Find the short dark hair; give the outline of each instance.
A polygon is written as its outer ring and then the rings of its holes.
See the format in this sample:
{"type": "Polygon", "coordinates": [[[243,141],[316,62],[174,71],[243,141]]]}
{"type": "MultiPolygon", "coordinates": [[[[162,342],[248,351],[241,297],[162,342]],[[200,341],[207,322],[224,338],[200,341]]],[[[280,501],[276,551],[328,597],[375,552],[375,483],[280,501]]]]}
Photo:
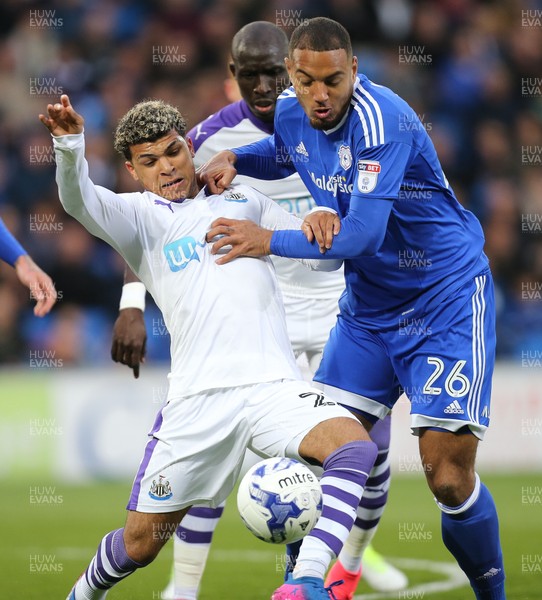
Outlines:
{"type": "Polygon", "coordinates": [[[275,42],[280,48],[284,47],[285,52],[288,46],[288,38],[284,31],[274,24],[266,21],[255,21],[244,26],[234,35],[231,46],[231,55],[234,62],[237,62],[240,52],[248,46],[255,46],[256,49],[263,48],[270,41],[275,42]]]}
{"type": "Polygon", "coordinates": [[[311,19],[307,19],[294,30],[291,36],[289,44],[289,54],[291,58],[295,49],[304,50],[309,50],[319,52],[343,49],[346,51],[348,57],[352,57],[352,46],[350,36],[345,28],[339,23],[331,19],[323,17],[316,17],[311,19]]]}
{"type": "Polygon", "coordinates": [[[128,160],[131,160],[131,146],[146,142],[153,142],[167,134],[174,128],[183,138],[186,134],[186,122],[178,109],[160,100],[147,100],[134,105],[120,120],[114,133],[114,148],[128,160]]]}

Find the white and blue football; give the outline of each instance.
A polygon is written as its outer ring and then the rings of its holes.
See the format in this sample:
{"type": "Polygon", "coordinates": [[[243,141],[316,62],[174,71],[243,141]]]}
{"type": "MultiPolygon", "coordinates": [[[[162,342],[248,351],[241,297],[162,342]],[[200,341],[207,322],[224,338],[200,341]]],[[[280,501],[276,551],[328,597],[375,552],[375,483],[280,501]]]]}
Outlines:
{"type": "Polygon", "coordinates": [[[269,543],[290,543],[300,540],[312,530],[321,515],[322,509],[322,491],[318,479],[307,466],[295,460],[287,458],[271,458],[259,462],[249,470],[243,478],[238,489],[237,502],[239,512],[247,528],[258,538],[269,543]]]}

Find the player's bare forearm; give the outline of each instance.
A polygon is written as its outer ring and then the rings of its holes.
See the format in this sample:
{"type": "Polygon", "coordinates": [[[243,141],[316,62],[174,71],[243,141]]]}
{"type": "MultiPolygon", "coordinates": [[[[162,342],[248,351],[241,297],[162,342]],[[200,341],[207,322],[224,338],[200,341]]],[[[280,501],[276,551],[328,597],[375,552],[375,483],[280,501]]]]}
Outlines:
{"type": "Polygon", "coordinates": [[[140,364],[145,361],[146,345],[147,335],[143,315],[143,311],[137,308],[126,308],[121,310],[114,325],[111,352],[111,356],[114,361],[125,365],[132,369],[135,378],[139,378],[139,372],[140,364]]]}
{"type": "Polygon", "coordinates": [[[240,256],[260,257],[270,254],[271,239],[273,232],[263,228],[251,221],[247,220],[239,220],[223,218],[219,218],[213,222],[209,231],[206,236],[206,241],[212,243],[211,254],[224,254],[215,262],[220,265],[225,264],[240,256]],[[224,250],[226,246],[231,246],[230,250],[224,250]]]}
{"type": "Polygon", "coordinates": [[[112,359],[116,362],[126,365],[133,370],[134,377],[138,379],[140,363],[144,362],[145,356],[147,335],[144,319],[144,300],[146,291],[139,279],[125,262],[124,277],[124,283],[118,318],[114,324],[111,351],[112,359]],[[129,284],[136,284],[135,287],[129,284]]]}
{"type": "Polygon", "coordinates": [[[124,275],[124,284],[141,282],[140,281],[140,279],[134,273],[127,264],[125,264],[124,275]]]}
{"type": "Polygon", "coordinates": [[[212,194],[220,194],[230,185],[237,173],[235,167],[236,155],[227,149],[218,153],[214,156],[197,170],[197,179],[201,186],[206,185],[212,194]]]}

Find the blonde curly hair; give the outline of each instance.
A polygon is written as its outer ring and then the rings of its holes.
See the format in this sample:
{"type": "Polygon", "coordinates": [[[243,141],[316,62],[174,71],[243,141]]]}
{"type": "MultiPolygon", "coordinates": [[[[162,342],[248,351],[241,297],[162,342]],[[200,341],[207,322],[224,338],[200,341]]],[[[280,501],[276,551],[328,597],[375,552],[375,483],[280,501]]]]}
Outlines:
{"type": "Polygon", "coordinates": [[[186,122],[178,109],[160,100],[145,100],[132,107],[119,121],[114,134],[114,148],[129,161],[131,157],[130,146],[146,142],[152,142],[167,134],[174,128],[183,138],[186,133],[186,122]]]}

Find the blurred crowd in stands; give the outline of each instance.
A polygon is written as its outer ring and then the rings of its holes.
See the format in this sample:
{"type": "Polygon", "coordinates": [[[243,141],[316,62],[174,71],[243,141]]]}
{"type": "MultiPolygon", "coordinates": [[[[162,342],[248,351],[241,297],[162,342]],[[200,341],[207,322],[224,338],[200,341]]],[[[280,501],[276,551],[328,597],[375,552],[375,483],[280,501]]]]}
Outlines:
{"type": "MultiPolygon", "coordinates": [[[[223,106],[234,95],[226,68],[232,36],[242,25],[254,20],[272,21],[289,34],[303,19],[326,15],[341,22],[350,31],[361,71],[376,82],[391,87],[412,105],[435,143],[443,168],[461,202],[480,218],[486,234],[486,248],[497,285],[498,359],[515,359],[542,354],[542,2],[450,0],[268,0],[264,3],[245,0],[33,0],[3,0],[0,7],[0,215],[33,257],[54,279],[61,299],[48,317],[41,320],[32,316],[30,298],[7,265],[0,266],[0,364],[28,363],[29,352],[48,351],[68,365],[84,366],[105,365],[110,361],[110,340],[121,291],[123,263],[113,250],[93,237],[62,211],[57,197],[51,141],[36,115],[63,93],[69,94],[76,109],[86,117],[87,154],[93,181],[119,191],[137,190],[112,147],[112,133],[119,117],[135,102],[155,96],[179,106],[191,126],[223,106]]],[[[167,361],[169,349],[164,323],[149,297],[147,315],[148,361],[167,361]]]]}

